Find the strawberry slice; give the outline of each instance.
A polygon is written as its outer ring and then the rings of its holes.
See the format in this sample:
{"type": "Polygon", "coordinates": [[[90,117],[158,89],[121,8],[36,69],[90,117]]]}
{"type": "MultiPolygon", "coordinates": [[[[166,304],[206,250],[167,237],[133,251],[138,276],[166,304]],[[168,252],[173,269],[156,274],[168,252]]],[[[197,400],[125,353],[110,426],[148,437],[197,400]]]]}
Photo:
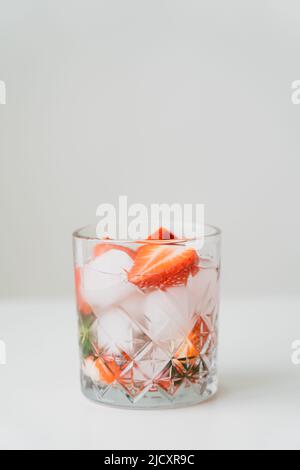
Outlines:
{"type": "Polygon", "coordinates": [[[209,327],[202,317],[199,317],[196,322],[193,329],[188,336],[175,355],[176,359],[180,359],[182,360],[191,358],[198,357],[204,347],[209,339],[211,333],[209,327]]]}
{"type": "Polygon", "coordinates": [[[167,229],[163,227],[160,227],[158,230],[148,237],[148,240],[173,240],[177,239],[174,234],[167,229]]]}
{"type": "Polygon", "coordinates": [[[134,264],[128,274],[128,280],[140,288],[158,288],[163,290],[169,287],[186,285],[189,276],[194,274],[196,267],[197,269],[198,255],[194,249],[173,245],[158,245],[149,244],[141,246],[137,251],[134,264]]]}
{"type": "Polygon", "coordinates": [[[95,361],[95,365],[98,371],[100,380],[107,384],[111,384],[120,374],[121,370],[120,368],[115,362],[113,358],[104,360],[100,357],[95,361]]]}
{"type": "Polygon", "coordinates": [[[100,243],[95,246],[93,250],[93,254],[94,258],[100,256],[106,252],[112,250],[117,250],[122,251],[126,253],[133,259],[134,259],[136,254],[135,251],[127,247],[119,245],[107,243],[100,243]]]}

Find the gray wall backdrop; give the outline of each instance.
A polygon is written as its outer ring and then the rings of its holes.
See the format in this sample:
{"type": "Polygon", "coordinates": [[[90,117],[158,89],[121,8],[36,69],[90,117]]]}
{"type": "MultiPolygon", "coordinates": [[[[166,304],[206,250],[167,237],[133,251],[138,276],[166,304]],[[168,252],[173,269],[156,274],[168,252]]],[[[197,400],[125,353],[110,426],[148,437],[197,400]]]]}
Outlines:
{"type": "Polygon", "coordinates": [[[223,293],[230,295],[299,293],[300,227],[299,215],[300,107],[291,103],[291,83],[300,78],[300,5],[298,0],[96,0],[0,0],[0,77],[7,85],[7,105],[0,105],[0,296],[5,297],[70,295],[72,291],[72,264],[71,233],[73,229],[96,220],[95,209],[102,202],[116,202],[118,194],[127,194],[131,202],[198,202],[206,204],[207,221],[223,227],[223,293]]]}

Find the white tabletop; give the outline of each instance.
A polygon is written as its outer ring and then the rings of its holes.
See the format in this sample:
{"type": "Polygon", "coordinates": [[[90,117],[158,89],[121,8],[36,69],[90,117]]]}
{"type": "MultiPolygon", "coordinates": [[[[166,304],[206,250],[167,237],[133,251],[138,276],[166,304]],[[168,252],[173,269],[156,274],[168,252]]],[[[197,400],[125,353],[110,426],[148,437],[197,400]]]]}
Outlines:
{"type": "Polygon", "coordinates": [[[293,365],[291,359],[293,341],[300,338],[300,298],[251,298],[223,299],[221,311],[221,332],[219,357],[220,371],[220,390],[218,396],[206,403],[191,408],[161,411],[139,411],[114,409],[93,404],[81,395],[79,384],[77,338],[75,308],[72,301],[9,301],[0,303],[0,339],[6,342],[7,365],[0,365],[0,449],[227,449],[281,449],[300,448],[300,366],[293,365]]]}

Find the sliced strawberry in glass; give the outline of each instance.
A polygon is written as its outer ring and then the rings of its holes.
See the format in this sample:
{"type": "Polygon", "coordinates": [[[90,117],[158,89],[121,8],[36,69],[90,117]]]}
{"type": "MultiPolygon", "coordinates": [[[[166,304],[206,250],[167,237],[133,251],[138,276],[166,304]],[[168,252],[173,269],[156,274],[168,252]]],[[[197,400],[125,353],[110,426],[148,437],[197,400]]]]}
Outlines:
{"type": "Polygon", "coordinates": [[[176,240],[177,238],[174,234],[167,229],[163,227],[160,227],[159,229],[148,237],[148,240],[176,240]]]}
{"type": "Polygon", "coordinates": [[[189,275],[194,274],[198,261],[198,257],[197,253],[194,249],[173,245],[159,245],[148,244],[140,247],[137,251],[133,266],[128,274],[128,280],[140,288],[155,288],[164,289],[175,286],[186,285],[189,275]]]}
{"type": "Polygon", "coordinates": [[[107,384],[111,384],[120,374],[121,370],[122,369],[118,366],[113,358],[105,358],[105,360],[100,357],[95,361],[95,365],[99,373],[99,377],[101,381],[107,384]]]}

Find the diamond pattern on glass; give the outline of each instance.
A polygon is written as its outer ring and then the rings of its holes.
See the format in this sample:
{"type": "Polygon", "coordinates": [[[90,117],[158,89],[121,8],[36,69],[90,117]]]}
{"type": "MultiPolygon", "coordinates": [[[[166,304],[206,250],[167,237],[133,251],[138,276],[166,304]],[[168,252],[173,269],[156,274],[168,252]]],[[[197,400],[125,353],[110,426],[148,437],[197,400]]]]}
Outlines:
{"type": "Polygon", "coordinates": [[[182,387],[186,387],[190,384],[196,386],[198,392],[205,390],[216,345],[215,322],[212,316],[204,315],[198,315],[194,325],[185,338],[180,337],[177,342],[173,339],[169,341],[155,341],[148,337],[140,326],[128,318],[126,312],[118,311],[116,316],[109,320],[119,321],[119,326],[114,323],[113,329],[116,333],[115,339],[111,337],[109,328],[110,324],[105,321],[97,320],[97,337],[99,345],[99,353],[97,367],[101,364],[100,375],[97,380],[84,378],[85,387],[96,387],[101,398],[111,387],[120,387],[129,401],[135,403],[151,390],[161,390],[164,395],[173,399],[182,387]],[[123,333],[123,324],[126,324],[126,337],[123,333]],[[118,327],[120,327],[120,331],[118,335],[118,327]]]}
{"type": "Polygon", "coordinates": [[[151,388],[152,382],[143,372],[135,361],[132,361],[120,375],[116,380],[118,384],[120,384],[125,392],[127,396],[131,401],[135,401],[147,392],[151,388]]]}
{"type": "Polygon", "coordinates": [[[158,400],[167,399],[172,403],[189,393],[203,397],[209,388],[216,370],[217,324],[218,314],[218,291],[219,283],[218,276],[214,273],[209,274],[209,281],[203,286],[201,279],[208,275],[208,271],[204,271],[189,281],[193,296],[183,287],[170,288],[167,292],[158,290],[149,293],[145,296],[142,292],[136,292],[119,306],[113,306],[109,309],[98,312],[96,316],[87,317],[81,326],[82,376],[82,385],[87,395],[95,396],[97,400],[108,402],[116,397],[119,403],[136,405],[152,398],[158,400]],[[191,302],[192,297],[198,299],[196,303],[191,302]]]}

